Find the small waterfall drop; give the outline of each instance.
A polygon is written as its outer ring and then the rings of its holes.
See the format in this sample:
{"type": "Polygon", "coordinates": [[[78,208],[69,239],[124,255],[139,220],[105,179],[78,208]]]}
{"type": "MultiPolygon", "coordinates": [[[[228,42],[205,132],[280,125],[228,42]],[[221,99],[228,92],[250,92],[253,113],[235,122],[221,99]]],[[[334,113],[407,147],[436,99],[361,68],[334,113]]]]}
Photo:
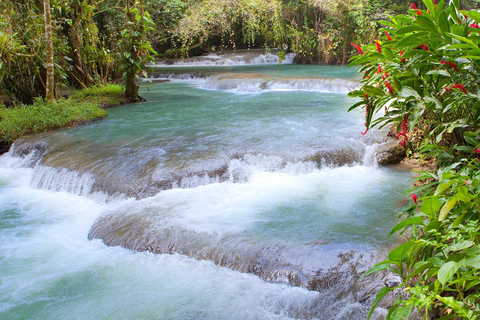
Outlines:
{"type": "Polygon", "coordinates": [[[31,185],[35,188],[58,192],[62,191],[74,194],[80,196],[86,196],[91,194],[95,179],[93,175],[89,173],[82,173],[75,171],[71,171],[65,168],[59,169],[47,166],[39,165],[35,167],[31,185]]]}
{"type": "Polygon", "coordinates": [[[292,53],[285,54],[283,59],[280,58],[277,51],[273,50],[269,52],[254,50],[239,50],[235,52],[213,53],[202,56],[197,56],[180,59],[171,59],[161,63],[157,63],[155,66],[186,67],[218,66],[234,66],[257,65],[263,65],[292,64],[296,54],[292,53]]]}

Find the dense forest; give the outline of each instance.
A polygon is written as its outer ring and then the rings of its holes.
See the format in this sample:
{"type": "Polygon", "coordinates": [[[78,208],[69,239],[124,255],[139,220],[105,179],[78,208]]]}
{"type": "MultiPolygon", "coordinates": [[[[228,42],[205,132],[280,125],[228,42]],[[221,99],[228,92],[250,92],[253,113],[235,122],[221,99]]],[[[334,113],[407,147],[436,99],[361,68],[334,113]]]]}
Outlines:
{"type": "Polygon", "coordinates": [[[47,69],[51,42],[55,92],[58,97],[64,88],[69,87],[80,89],[125,78],[127,95],[135,100],[139,98],[133,81],[135,77],[158,52],[156,59],[197,55],[207,52],[227,49],[267,47],[297,53],[296,63],[346,64],[354,49],[349,43],[365,44],[371,41],[379,26],[377,21],[387,18],[389,14],[405,13],[410,4],[403,0],[391,2],[375,0],[331,0],[327,1],[305,0],[225,0],[219,1],[201,0],[8,0],[0,2],[0,91],[11,100],[31,104],[36,97],[44,97],[47,90],[47,69]],[[47,41],[45,29],[47,6],[50,6],[51,41],[47,41]]]}

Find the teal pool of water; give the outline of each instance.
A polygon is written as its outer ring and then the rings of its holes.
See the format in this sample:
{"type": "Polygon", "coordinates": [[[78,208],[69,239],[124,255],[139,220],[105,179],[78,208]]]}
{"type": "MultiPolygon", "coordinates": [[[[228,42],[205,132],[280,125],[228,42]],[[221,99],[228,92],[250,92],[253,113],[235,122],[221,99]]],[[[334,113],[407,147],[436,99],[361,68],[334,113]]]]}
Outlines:
{"type": "MultiPolygon", "coordinates": [[[[362,111],[345,112],[354,101],[343,93],[308,90],[272,90],[238,93],[228,89],[204,89],[205,79],[142,84],[142,95],[149,101],[109,109],[107,119],[84,126],[37,135],[17,142],[13,150],[38,150],[29,155],[12,153],[0,156],[0,318],[11,319],[364,319],[370,306],[356,299],[358,285],[344,281],[322,291],[312,291],[278,282],[269,283],[254,275],[218,266],[207,260],[197,260],[181,254],[155,254],[105,246],[101,240],[88,240],[89,231],[99,217],[130,215],[149,218],[151,230],[177,230],[181,233],[207,235],[216,241],[217,248],[197,248],[206,251],[220,250],[225,239],[237,240],[240,260],[242,243],[265,243],[270,246],[282,245],[289,261],[313,275],[323,262],[336,261],[338,250],[381,256],[399,239],[386,236],[397,220],[395,213],[407,196],[403,194],[412,175],[408,170],[396,167],[382,168],[363,161],[366,150],[383,140],[383,133],[374,131],[362,137],[364,121],[362,111]],[[176,180],[168,187],[137,198],[121,195],[124,190],[142,191],[165,179],[176,180]],[[353,159],[345,165],[325,164],[311,158],[317,155],[353,159]],[[206,176],[211,170],[221,172],[223,178],[206,176]],[[338,298],[336,292],[356,292],[338,298]],[[109,199],[105,193],[122,190],[109,199]]],[[[342,67],[281,65],[269,66],[215,67],[215,73],[236,73],[246,81],[255,73],[255,77],[335,77],[342,81],[359,77],[353,70],[342,67]]],[[[373,280],[366,280],[368,285],[376,286],[373,280]]]]}

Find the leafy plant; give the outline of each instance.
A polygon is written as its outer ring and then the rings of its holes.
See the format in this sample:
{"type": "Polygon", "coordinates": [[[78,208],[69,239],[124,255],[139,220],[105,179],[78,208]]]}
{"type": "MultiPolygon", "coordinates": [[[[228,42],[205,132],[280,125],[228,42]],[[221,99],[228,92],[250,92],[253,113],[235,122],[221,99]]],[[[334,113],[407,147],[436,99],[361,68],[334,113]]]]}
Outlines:
{"type": "MultiPolygon", "coordinates": [[[[391,232],[408,231],[411,235],[410,240],[391,251],[386,260],[371,268],[366,275],[383,270],[388,270],[402,276],[403,282],[398,288],[403,288],[407,294],[406,298],[399,298],[389,311],[387,319],[406,319],[415,307],[426,320],[431,318],[452,319],[456,318],[475,319],[480,318],[480,245],[479,241],[480,229],[480,180],[478,155],[480,147],[480,94],[478,81],[480,73],[480,12],[460,10],[458,0],[449,3],[424,0],[425,9],[419,9],[413,4],[408,14],[394,17],[382,22],[386,27],[380,30],[384,34],[366,47],[356,46],[360,53],[352,59],[351,65],[358,65],[364,76],[361,89],[349,94],[362,99],[350,108],[365,108],[366,127],[393,125],[402,144],[418,150],[422,156],[435,158],[440,168],[435,172],[424,172],[416,179],[424,181],[423,185],[412,189],[412,201],[402,214],[405,218],[391,232]]],[[[372,311],[384,295],[395,289],[386,287],[377,294],[372,311]]]]}

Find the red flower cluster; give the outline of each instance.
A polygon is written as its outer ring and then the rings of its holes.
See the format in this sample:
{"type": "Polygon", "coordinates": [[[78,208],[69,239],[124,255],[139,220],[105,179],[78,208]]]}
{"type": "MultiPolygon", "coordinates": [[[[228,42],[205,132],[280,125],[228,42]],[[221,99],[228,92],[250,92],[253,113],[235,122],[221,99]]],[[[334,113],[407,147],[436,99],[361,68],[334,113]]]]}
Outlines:
{"type": "Polygon", "coordinates": [[[458,72],[459,70],[458,66],[455,63],[447,61],[440,60],[441,65],[442,64],[446,64],[449,65],[453,70],[454,68],[454,71],[458,72]]]}
{"type": "Polygon", "coordinates": [[[368,129],[366,123],[365,124],[365,128],[366,126],[365,132],[361,132],[362,135],[365,135],[368,131],[368,129]]]}
{"type": "Polygon", "coordinates": [[[416,10],[417,15],[422,15],[422,12],[416,7],[414,3],[411,3],[412,8],[415,10],[416,10]]]}
{"type": "Polygon", "coordinates": [[[480,28],[479,24],[473,23],[468,26],[470,27],[480,29],[480,28]]]}
{"type": "MultiPolygon", "coordinates": [[[[363,135],[365,135],[368,131],[367,122],[364,123],[366,129],[364,130],[366,131],[360,133],[363,135]]],[[[365,119],[367,119],[368,113],[368,104],[366,107],[365,115],[365,119]]],[[[365,95],[367,99],[368,96],[369,95],[365,95]]]]}
{"type": "Polygon", "coordinates": [[[402,145],[403,147],[407,139],[407,135],[406,135],[408,131],[408,120],[406,116],[407,115],[404,115],[401,127],[401,131],[398,133],[397,138],[401,137],[399,136],[404,136],[404,140],[400,142],[401,147],[402,145]]]}
{"type": "Polygon", "coordinates": [[[447,91],[447,92],[453,89],[453,88],[457,88],[458,89],[465,94],[468,94],[467,90],[465,89],[464,85],[458,84],[459,83],[455,84],[449,88],[445,87],[445,91],[447,91]]]}
{"type": "Polygon", "coordinates": [[[385,84],[390,94],[393,94],[394,92],[392,87],[390,83],[386,81],[385,80],[385,84]]]}
{"type": "Polygon", "coordinates": [[[475,149],[475,146],[473,149],[474,153],[480,153],[480,146],[479,149],[475,149]]]}
{"type": "Polygon", "coordinates": [[[388,31],[385,31],[385,35],[387,36],[388,41],[391,41],[392,39],[388,33],[386,32],[388,31]]]}
{"type": "Polygon", "coordinates": [[[382,51],[380,43],[377,41],[375,41],[376,47],[378,52],[381,53],[382,51]]]}
{"type": "Polygon", "coordinates": [[[378,69],[376,73],[379,74],[382,72],[381,66],[379,65],[378,64],[378,69]]]}
{"type": "Polygon", "coordinates": [[[427,46],[424,44],[420,45],[419,47],[425,51],[428,51],[428,46],[427,46]]]}
{"type": "Polygon", "coordinates": [[[364,53],[360,46],[351,42],[351,45],[355,47],[362,56],[364,53]]]}
{"type": "MultiPolygon", "coordinates": [[[[406,61],[404,58],[401,58],[401,61],[404,65],[406,61]]],[[[401,49],[400,52],[400,58],[403,54],[403,52],[401,49]]]]}

